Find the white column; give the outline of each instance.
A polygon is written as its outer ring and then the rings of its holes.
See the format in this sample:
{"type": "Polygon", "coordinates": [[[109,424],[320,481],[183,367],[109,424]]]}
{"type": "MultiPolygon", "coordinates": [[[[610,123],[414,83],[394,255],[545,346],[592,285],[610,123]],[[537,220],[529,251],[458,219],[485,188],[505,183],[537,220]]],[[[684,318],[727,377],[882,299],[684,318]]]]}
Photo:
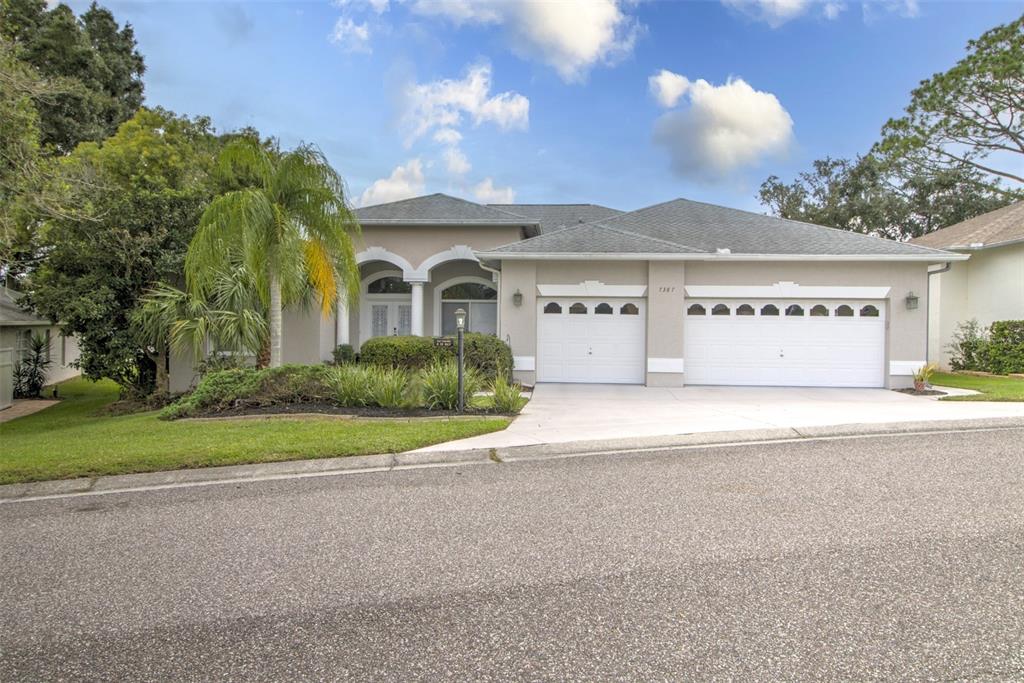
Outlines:
{"type": "Polygon", "coordinates": [[[411,282],[411,303],[412,307],[411,316],[411,333],[415,336],[424,336],[424,320],[423,307],[424,307],[423,296],[424,282],[411,282]]]}
{"type": "Polygon", "coordinates": [[[349,312],[346,299],[343,295],[339,295],[337,302],[336,339],[336,345],[350,344],[349,317],[349,312]]]}

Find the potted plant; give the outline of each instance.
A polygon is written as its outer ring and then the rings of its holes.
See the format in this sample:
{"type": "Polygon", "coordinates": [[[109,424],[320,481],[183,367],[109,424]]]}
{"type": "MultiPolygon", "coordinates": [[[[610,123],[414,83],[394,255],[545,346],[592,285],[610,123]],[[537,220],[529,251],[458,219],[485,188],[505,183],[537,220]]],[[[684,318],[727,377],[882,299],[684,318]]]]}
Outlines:
{"type": "Polygon", "coordinates": [[[930,380],[936,369],[937,365],[934,363],[928,363],[920,368],[915,372],[913,377],[914,383],[914,388],[916,392],[923,392],[930,384],[930,380]]]}

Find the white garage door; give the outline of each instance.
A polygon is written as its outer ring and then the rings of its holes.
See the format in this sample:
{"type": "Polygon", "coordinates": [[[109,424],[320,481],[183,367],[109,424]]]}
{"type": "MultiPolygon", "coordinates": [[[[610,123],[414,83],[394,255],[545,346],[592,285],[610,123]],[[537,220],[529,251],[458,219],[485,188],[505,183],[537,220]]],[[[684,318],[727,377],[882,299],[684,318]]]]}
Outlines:
{"type": "Polygon", "coordinates": [[[537,382],[624,383],[640,384],[644,382],[645,356],[645,305],[643,300],[582,298],[576,299],[559,299],[539,299],[538,306],[538,337],[537,382]]]}
{"type": "Polygon", "coordinates": [[[684,330],[684,364],[686,384],[792,386],[880,387],[884,384],[885,333],[885,309],[882,301],[704,300],[687,300],[684,330]]]}

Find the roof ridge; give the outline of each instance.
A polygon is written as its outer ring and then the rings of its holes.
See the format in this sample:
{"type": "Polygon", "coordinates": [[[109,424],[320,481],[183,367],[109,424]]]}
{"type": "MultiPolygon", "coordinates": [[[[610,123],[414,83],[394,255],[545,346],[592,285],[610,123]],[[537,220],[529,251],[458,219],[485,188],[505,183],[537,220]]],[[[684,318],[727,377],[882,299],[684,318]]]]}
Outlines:
{"type": "Polygon", "coordinates": [[[705,250],[692,247],[688,245],[634,232],[629,230],[606,225],[597,220],[591,223],[581,224],[575,227],[583,227],[590,226],[597,227],[621,234],[663,244],[678,249],[680,248],[689,250],[693,253],[711,253],[705,250]]]}

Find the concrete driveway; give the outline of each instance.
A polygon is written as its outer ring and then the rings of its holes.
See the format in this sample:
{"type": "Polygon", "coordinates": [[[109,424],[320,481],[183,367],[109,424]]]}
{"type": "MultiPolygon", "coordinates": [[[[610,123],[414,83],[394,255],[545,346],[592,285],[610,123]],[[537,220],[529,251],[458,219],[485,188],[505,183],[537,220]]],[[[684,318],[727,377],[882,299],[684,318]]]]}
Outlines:
{"type": "Polygon", "coordinates": [[[421,451],[503,447],[579,441],[666,436],[691,433],[872,423],[882,423],[1005,417],[1024,417],[1024,403],[972,402],[943,402],[881,389],[714,387],[655,388],[627,385],[538,384],[524,412],[504,431],[428,447],[421,451]]]}

